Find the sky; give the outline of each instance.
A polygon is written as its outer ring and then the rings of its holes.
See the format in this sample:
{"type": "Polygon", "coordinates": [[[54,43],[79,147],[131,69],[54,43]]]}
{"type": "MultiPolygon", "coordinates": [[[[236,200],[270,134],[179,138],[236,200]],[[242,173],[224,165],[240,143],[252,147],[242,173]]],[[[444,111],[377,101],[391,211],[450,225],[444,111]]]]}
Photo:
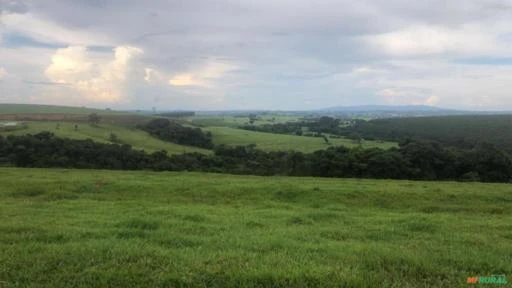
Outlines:
{"type": "Polygon", "coordinates": [[[421,1],[399,0],[150,0],[0,0],[0,103],[20,103],[65,105],[120,109],[195,110],[231,110],[236,109],[305,110],[336,106],[373,105],[428,105],[456,109],[487,110],[512,110],[512,0],[437,0],[421,1]]]}

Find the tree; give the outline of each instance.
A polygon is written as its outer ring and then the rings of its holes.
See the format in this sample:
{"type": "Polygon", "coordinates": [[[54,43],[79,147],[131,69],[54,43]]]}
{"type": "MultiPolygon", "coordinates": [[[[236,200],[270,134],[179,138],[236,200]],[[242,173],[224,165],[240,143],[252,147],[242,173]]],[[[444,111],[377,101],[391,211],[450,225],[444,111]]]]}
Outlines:
{"type": "Polygon", "coordinates": [[[255,121],[258,120],[258,116],[255,114],[250,114],[249,117],[249,122],[250,124],[254,124],[255,121]]]}
{"type": "Polygon", "coordinates": [[[329,140],[327,136],[326,135],[322,135],[323,139],[327,145],[328,143],[329,145],[329,140]]]}
{"type": "Polygon", "coordinates": [[[89,124],[94,126],[99,124],[100,120],[101,122],[101,117],[96,113],[91,113],[90,115],[89,113],[88,120],[89,124]]]}
{"type": "Polygon", "coordinates": [[[509,182],[511,177],[512,171],[512,162],[508,156],[505,152],[498,149],[493,145],[489,143],[480,143],[475,147],[476,165],[476,169],[479,175],[480,180],[484,182],[509,182]]]}
{"type": "Polygon", "coordinates": [[[120,141],[118,137],[115,133],[111,132],[109,137],[109,141],[113,143],[120,143],[120,141]]]}
{"type": "Polygon", "coordinates": [[[139,126],[139,128],[160,139],[175,143],[199,147],[209,149],[213,148],[212,137],[211,133],[204,133],[201,129],[188,127],[182,125],[174,121],[170,121],[166,118],[158,118],[152,120],[145,124],[139,126]]]}

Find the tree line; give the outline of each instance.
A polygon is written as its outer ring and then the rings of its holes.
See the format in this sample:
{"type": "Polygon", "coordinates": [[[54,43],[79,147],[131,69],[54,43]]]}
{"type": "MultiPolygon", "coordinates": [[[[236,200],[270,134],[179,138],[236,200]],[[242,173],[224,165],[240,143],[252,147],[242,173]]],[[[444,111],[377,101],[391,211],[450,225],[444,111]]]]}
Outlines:
{"type": "Polygon", "coordinates": [[[353,124],[346,127],[341,127],[340,135],[348,136],[356,134],[367,140],[378,139],[392,141],[398,141],[408,138],[426,139],[436,141],[446,145],[454,146],[462,148],[471,148],[481,142],[486,142],[491,143],[497,147],[506,151],[512,154],[512,115],[465,115],[461,116],[447,116],[404,118],[377,119],[368,121],[356,120],[353,124]]]}
{"type": "Polygon", "coordinates": [[[253,125],[242,125],[238,127],[241,129],[255,131],[272,133],[279,134],[290,134],[310,136],[314,136],[318,137],[320,133],[324,133],[336,135],[341,135],[343,130],[341,128],[341,124],[342,120],[326,116],[323,116],[318,118],[292,122],[280,123],[273,124],[253,125]],[[306,128],[308,132],[304,133],[302,128],[306,128]]]}
{"type": "Polygon", "coordinates": [[[143,125],[138,125],[138,128],[147,132],[153,136],[162,140],[179,144],[199,147],[209,149],[213,148],[212,137],[211,133],[209,132],[204,133],[200,128],[196,128],[186,127],[180,124],[165,118],[157,118],[159,119],[154,119],[143,125]]]}
{"type": "Polygon", "coordinates": [[[150,154],[127,145],[98,143],[91,140],[78,140],[55,137],[52,133],[44,132],[33,135],[0,137],[0,166],[34,167],[86,168],[91,169],[140,170],[173,171],[196,171],[237,174],[297,176],[370,178],[389,179],[481,181],[486,182],[510,182],[512,171],[512,161],[509,155],[489,144],[481,144],[471,149],[445,148],[437,142],[410,140],[402,142],[399,147],[386,150],[377,148],[365,149],[361,148],[331,147],[311,153],[305,153],[294,151],[283,151],[267,152],[257,149],[254,145],[233,147],[223,146],[215,146],[213,154],[189,153],[173,155],[168,155],[166,151],[158,151],[150,154]]]}

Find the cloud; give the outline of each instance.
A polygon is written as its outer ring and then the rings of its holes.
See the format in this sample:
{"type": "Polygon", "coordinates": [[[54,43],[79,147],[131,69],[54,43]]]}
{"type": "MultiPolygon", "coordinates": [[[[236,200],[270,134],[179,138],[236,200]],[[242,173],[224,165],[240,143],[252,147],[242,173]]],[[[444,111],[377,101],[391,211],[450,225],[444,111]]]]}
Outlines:
{"type": "Polygon", "coordinates": [[[206,1],[200,0],[177,1],[157,0],[142,3],[134,0],[85,1],[77,0],[14,1],[0,0],[3,25],[0,30],[0,64],[9,70],[9,77],[2,81],[2,88],[11,99],[24,99],[97,105],[110,101],[112,107],[132,108],[147,105],[149,99],[158,99],[158,105],[174,108],[229,109],[235,108],[306,109],[340,105],[382,104],[386,103],[439,105],[461,108],[512,107],[512,98],[506,93],[512,89],[512,33],[511,2],[507,0],[433,0],[426,2],[399,0],[380,1],[250,0],[241,1],[225,0],[206,1]],[[33,85],[49,81],[65,85],[33,85]],[[121,47],[139,47],[134,50],[121,47]],[[120,51],[110,52],[117,47],[120,51]]]}
{"type": "Polygon", "coordinates": [[[169,84],[173,86],[205,86],[205,84],[190,74],[179,74],[174,76],[169,80],[169,84]]]}
{"type": "Polygon", "coordinates": [[[0,67],[0,80],[7,76],[8,74],[6,70],[4,69],[6,68],[0,67]]]}
{"type": "Polygon", "coordinates": [[[5,13],[5,14],[16,13],[26,13],[28,9],[27,5],[24,2],[16,0],[0,0],[0,14],[5,13]]]}
{"type": "Polygon", "coordinates": [[[506,110],[512,108],[512,99],[507,88],[512,79],[512,65],[466,65],[443,60],[427,59],[416,59],[414,60],[395,60],[382,62],[379,69],[387,69],[388,73],[377,75],[357,78],[364,82],[364,86],[371,90],[386,103],[403,104],[424,104],[459,109],[476,109],[483,110],[487,109],[506,110]]]}
{"type": "Polygon", "coordinates": [[[164,76],[157,70],[153,68],[145,68],[145,73],[144,80],[149,83],[158,83],[164,81],[164,76]]]}
{"type": "Polygon", "coordinates": [[[129,46],[119,46],[114,49],[114,59],[109,61],[94,59],[88,55],[87,47],[77,46],[71,46],[66,48],[58,49],[52,57],[52,63],[45,71],[46,77],[54,83],[67,84],[83,95],[88,102],[111,103],[124,102],[128,101],[124,94],[124,88],[130,69],[130,63],[132,59],[142,54],[142,50],[138,48],[129,46]]]}
{"type": "Polygon", "coordinates": [[[190,71],[184,73],[180,73],[173,75],[169,81],[169,84],[173,86],[194,86],[206,88],[211,88],[218,87],[220,81],[221,83],[224,76],[231,71],[237,69],[237,66],[229,63],[212,60],[208,60],[207,62],[202,64],[201,66],[190,71]]]}
{"type": "Polygon", "coordinates": [[[94,45],[99,46],[110,46],[115,45],[111,38],[100,33],[74,28],[66,27],[28,12],[23,14],[13,13],[6,14],[2,16],[1,21],[3,28],[1,33],[4,34],[22,35],[38,42],[54,45],[79,45],[90,46],[94,45]]]}
{"type": "Polygon", "coordinates": [[[86,47],[80,46],[71,46],[67,48],[58,49],[52,57],[52,64],[46,69],[45,74],[49,79],[56,83],[64,84],[76,82],[76,79],[89,77],[91,75],[92,63],[88,59],[86,47]]]}
{"type": "Polygon", "coordinates": [[[144,80],[149,84],[166,84],[172,86],[185,88],[190,87],[209,89],[213,89],[220,88],[220,86],[230,84],[225,81],[228,74],[238,69],[238,66],[225,60],[211,59],[203,59],[200,61],[195,61],[193,65],[185,69],[173,69],[179,71],[173,72],[166,72],[153,68],[145,68],[144,80]]]}
{"type": "Polygon", "coordinates": [[[424,103],[424,104],[428,105],[433,106],[439,103],[440,99],[441,100],[439,96],[433,95],[427,99],[424,103]]]}
{"type": "Polygon", "coordinates": [[[370,45],[386,53],[399,56],[409,56],[450,53],[461,53],[473,55],[479,55],[492,53],[502,46],[498,42],[495,35],[489,34],[475,26],[464,26],[457,29],[452,29],[444,27],[426,26],[416,26],[402,30],[371,36],[365,37],[365,41],[370,45]]]}
{"type": "Polygon", "coordinates": [[[392,104],[405,105],[434,105],[438,103],[440,99],[437,95],[432,95],[430,91],[424,89],[408,87],[402,87],[400,88],[396,87],[391,88],[387,88],[377,91],[377,96],[378,95],[384,99],[386,103],[392,104]]]}

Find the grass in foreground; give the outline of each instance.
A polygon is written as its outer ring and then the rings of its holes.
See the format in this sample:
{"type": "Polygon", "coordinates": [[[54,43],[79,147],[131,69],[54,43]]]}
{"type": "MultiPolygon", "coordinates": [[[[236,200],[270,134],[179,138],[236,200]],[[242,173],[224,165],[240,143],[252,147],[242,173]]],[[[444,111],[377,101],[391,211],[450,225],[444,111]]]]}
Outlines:
{"type": "Polygon", "coordinates": [[[61,122],[29,122],[27,129],[23,129],[12,131],[0,132],[0,135],[7,135],[11,134],[15,135],[36,134],[43,131],[49,131],[60,137],[65,137],[73,139],[91,139],[98,142],[106,143],[110,143],[110,134],[115,133],[122,144],[128,144],[137,149],[144,149],[145,151],[152,152],[160,150],[166,150],[169,154],[178,153],[190,152],[211,153],[211,151],[204,149],[176,144],[160,140],[141,130],[126,128],[121,126],[105,124],[101,124],[98,126],[92,126],[86,123],[61,122]],[[79,126],[76,132],[74,129],[75,124],[79,126]],[[59,129],[56,128],[59,123],[59,129]]]}
{"type": "MultiPolygon", "coordinates": [[[[351,139],[335,138],[329,139],[330,144],[326,144],[323,138],[319,137],[310,137],[268,133],[244,130],[235,128],[225,127],[207,127],[202,129],[211,132],[213,136],[212,141],[217,145],[222,144],[234,146],[239,145],[243,145],[256,144],[257,148],[268,151],[285,150],[294,150],[308,153],[327,148],[330,146],[338,146],[355,147],[360,145],[351,139]]],[[[397,147],[397,143],[392,142],[362,141],[362,148],[371,148],[376,147],[384,149],[388,149],[392,147],[397,147]]]]}
{"type": "Polygon", "coordinates": [[[0,173],[0,282],[6,287],[434,287],[467,287],[467,277],[501,274],[512,276],[512,195],[508,184],[476,184],[343,179],[327,179],[235,176],[198,173],[171,173],[25,169],[1,168],[0,173]]]}

